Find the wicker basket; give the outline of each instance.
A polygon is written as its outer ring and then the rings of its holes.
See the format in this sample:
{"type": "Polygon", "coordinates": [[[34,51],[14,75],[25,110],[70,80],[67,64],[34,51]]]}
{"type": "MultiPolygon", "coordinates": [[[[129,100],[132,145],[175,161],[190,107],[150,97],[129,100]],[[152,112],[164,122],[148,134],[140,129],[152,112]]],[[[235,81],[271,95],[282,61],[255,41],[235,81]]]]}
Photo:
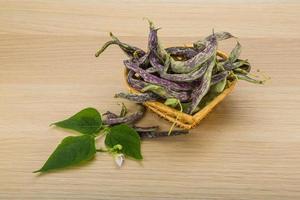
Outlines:
{"type": "MultiPolygon", "coordinates": [[[[145,106],[149,108],[149,109],[163,118],[173,123],[175,122],[175,125],[182,128],[187,129],[191,129],[198,125],[201,120],[218,104],[230,93],[232,92],[235,86],[237,81],[235,80],[231,82],[230,82],[228,87],[220,94],[207,105],[203,108],[194,114],[192,115],[187,114],[179,111],[164,104],[160,102],[156,102],[150,101],[144,103],[145,106]]],[[[127,81],[125,81],[129,91],[131,93],[139,94],[140,92],[128,85],[127,81]]],[[[227,58],[227,55],[223,52],[218,50],[217,55],[222,58],[227,58]]],[[[125,69],[125,80],[127,80],[127,77],[128,71],[129,70],[125,69]]]]}

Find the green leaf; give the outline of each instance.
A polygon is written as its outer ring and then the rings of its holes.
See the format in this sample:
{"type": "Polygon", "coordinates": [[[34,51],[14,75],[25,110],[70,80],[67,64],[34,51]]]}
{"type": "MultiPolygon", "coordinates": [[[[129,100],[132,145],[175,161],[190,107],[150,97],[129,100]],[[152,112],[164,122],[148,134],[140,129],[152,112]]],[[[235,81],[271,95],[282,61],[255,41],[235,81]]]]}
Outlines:
{"type": "Polygon", "coordinates": [[[175,107],[179,104],[179,100],[175,98],[167,98],[169,99],[165,99],[167,100],[163,103],[168,106],[176,108],[175,107]]]}
{"type": "Polygon", "coordinates": [[[140,160],[144,158],[142,157],[141,152],[141,145],[140,138],[137,132],[132,128],[127,125],[123,124],[113,126],[110,130],[105,139],[105,143],[108,148],[112,148],[116,145],[118,145],[118,144],[122,146],[121,152],[127,156],[140,160]]]}
{"type": "Polygon", "coordinates": [[[83,134],[89,134],[89,135],[98,133],[100,130],[102,125],[102,121],[100,113],[95,109],[93,108],[86,108],[77,113],[73,116],[65,120],[58,122],[57,122],[53,124],[59,127],[60,127],[77,131],[83,134]]]}
{"type": "Polygon", "coordinates": [[[81,136],[71,136],[67,137],[64,139],[62,141],[48,159],[42,168],[36,171],[34,171],[34,173],[39,172],[45,172],[51,170],[65,167],[77,164],[83,161],[91,160],[90,159],[94,156],[96,152],[95,143],[95,139],[89,135],[83,135],[81,136]]]}

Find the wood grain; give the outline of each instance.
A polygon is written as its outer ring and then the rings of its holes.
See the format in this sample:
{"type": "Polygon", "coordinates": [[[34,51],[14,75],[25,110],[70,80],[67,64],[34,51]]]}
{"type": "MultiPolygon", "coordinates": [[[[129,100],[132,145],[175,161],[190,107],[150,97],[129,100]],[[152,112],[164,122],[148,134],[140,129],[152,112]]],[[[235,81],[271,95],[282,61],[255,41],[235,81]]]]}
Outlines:
{"type": "MultiPolygon", "coordinates": [[[[174,1],[155,2],[121,1],[26,1],[0,1],[0,153],[0,199],[182,199],[300,199],[300,86],[300,34],[300,2],[274,3],[257,1],[249,4],[236,1],[212,3],[207,1],[189,1],[185,3],[174,1]],[[142,149],[145,160],[141,164],[127,159],[123,169],[117,169],[109,155],[99,154],[92,163],[40,176],[30,173],[41,166],[62,138],[73,133],[48,126],[50,123],[63,119],[85,107],[92,106],[102,111],[110,110],[119,111],[118,100],[113,98],[114,93],[127,90],[123,83],[123,70],[122,61],[125,57],[118,48],[112,47],[97,60],[93,55],[96,49],[108,39],[107,32],[112,31],[121,36],[122,40],[144,47],[147,41],[147,23],[140,19],[145,16],[150,17],[163,27],[160,34],[166,45],[175,45],[187,43],[202,37],[211,32],[212,28],[229,31],[239,36],[243,49],[243,57],[249,58],[255,69],[259,69],[271,76],[272,80],[262,87],[240,81],[234,92],[228,97],[195,129],[189,135],[143,141],[142,149]]],[[[159,124],[165,130],[171,125],[149,112],[140,124],[159,124]]],[[[221,44],[220,49],[228,50],[234,45],[234,41],[227,41],[221,44]]],[[[134,110],[134,105],[128,102],[130,109],[134,110]]]]}

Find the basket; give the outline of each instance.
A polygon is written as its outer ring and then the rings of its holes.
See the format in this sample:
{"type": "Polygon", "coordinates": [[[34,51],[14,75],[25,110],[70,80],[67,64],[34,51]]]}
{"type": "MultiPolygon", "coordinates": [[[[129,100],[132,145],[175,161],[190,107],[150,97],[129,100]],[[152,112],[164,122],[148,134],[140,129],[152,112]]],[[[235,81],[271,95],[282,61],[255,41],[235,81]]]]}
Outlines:
{"type": "MultiPolygon", "coordinates": [[[[237,82],[237,80],[232,80],[234,81],[229,82],[229,86],[221,93],[215,98],[207,105],[203,108],[194,114],[192,115],[181,112],[160,102],[156,102],[150,101],[145,102],[144,105],[152,111],[161,117],[173,123],[175,123],[175,125],[184,129],[191,129],[198,125],[202,119],[206,117],[216,105],[218,105],[226,96],[232,92],[237,82]]],[[[127,77],[128,71],[129,70],[125,69],[125,82],[128,89],[130,93],[138,94],[142,94],[141,93],[130,86],[127,82],[127,77]]],[[[218,50],[217,53],[218,56],[225,59],[227,58],[227,55],[223,52],[218,50]]]]}

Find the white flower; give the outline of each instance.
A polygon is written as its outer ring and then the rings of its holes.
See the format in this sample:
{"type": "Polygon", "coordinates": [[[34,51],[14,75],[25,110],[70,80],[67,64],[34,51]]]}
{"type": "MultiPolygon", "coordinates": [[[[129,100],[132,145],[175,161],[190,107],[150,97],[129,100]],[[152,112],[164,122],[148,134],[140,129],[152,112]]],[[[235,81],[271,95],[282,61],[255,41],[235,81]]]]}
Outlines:
{"type": "Polygon", "coordinates": [[[123,154],[116,154],[114,157],[116,163],[118,167],[121,167],[123,165],[125,158],[123,154]]]}

